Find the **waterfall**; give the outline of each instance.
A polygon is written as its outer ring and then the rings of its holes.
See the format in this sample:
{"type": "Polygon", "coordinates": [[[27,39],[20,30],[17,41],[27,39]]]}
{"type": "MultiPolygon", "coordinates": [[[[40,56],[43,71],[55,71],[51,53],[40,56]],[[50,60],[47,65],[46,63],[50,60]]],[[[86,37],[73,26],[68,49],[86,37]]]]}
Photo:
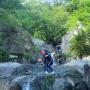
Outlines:
{"type": "Polygon", "coordinates": [[[22,89],[23,90],[31,90],[30,87],[30,83],[28,82],[29,83],[24,83],[22,89]]]}

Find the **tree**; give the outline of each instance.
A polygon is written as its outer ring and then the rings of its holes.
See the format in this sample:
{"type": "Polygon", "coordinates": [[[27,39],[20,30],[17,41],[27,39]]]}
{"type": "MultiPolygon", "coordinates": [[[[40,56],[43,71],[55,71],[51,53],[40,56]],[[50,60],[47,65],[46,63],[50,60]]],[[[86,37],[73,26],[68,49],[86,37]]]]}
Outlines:
{"type": "Polygon", "coordinates": [[[77,31],[79,31],[78,35],[74,36],[74,37],[71,41],[71,50],[78,56],[82,58],[85,54],[86,55],[90,54],[89,50],[90,52],[90,38],[89,40],[90,36],[90,23],[89,25],[90,19],[89,20],[90,15],[90,11],[89,13],[90,9],[90,1],[88,0],[70,0],[70,3],[66,5],[66,9],[68,13],[69,12],[70,15],[68,21],[67,20],[67,25],[68,31],[75,30],[79,25],[81,23],[82,26],[81,27],[85,29],[83,30],[84,29],[80,30],[77,31]],[[78,23],[79,21],[80,23],[78,23]]]}
{"type": "MultiPolygon", "coordinates": [[[[27,6],[26,11],[27,9],[26,14],[25,16],[24,14],[25,20],[23,18],[21,19],[22,21],[22,26],[27,29],[28,29],[28,33],[29,31],[34,37],[39,38],[46,41],[47,42],[51,43],[52,44],[56,44],[61,41],[61,37],[66,33],[67,30],[66,27],[65,23],[66,24],[67,17],[68,15],[64,8],[65,7],[59,6],[54,6],[54,5],[52,6],[48,4],[48,5],[45,3],[37,2],[35,3],[31,2],[33,3],[29,2],[31,3],[25,4],[27,5],[26,8],[27,6]]],[[[22,17],[23,14],[20,14],[22,15],[18,17],[22,17]]]]}
{"type": "Polygon", "coordinates": [[[74,7],[77,7],[73,9],[72,12],[69,10],[68,11],[70,14],[69,19],[67,23],[67,26],[69,30],[73,30],[73,28],[75,28],[77,24],[77,21],[79,21],[85,26],[89,26],[89,23],[90,19],[89,21],[90,11],[89,13],[90,9],[90,1],[88,0],[73,0],[69,1],[72,2],[66,6],[68,7],[66,8],[70,7],[71,10],[73,6],[74,7]],[[68,6],[69,5],[71,6],[69,6],[68,6]]]}
{"type": "Polygon", "coordinates": [[[74,54],[75,55],[82,59],[84,57],[82,56],[89,55],[90,53],[90,38],[89,40],[90,36],[90,33],[85,32],[87,31],[82,30],[78,32],[78,35],[76,35],[72,38],[71,43],[71,50],[74,54]]]}

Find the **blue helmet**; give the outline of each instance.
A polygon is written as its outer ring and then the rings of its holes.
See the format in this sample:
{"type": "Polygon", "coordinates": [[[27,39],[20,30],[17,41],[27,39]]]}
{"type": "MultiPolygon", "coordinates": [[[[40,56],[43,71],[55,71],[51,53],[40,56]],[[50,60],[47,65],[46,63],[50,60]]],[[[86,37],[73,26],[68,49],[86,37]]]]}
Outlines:
{"type": "Polygon", "coordinates": [[[49,52],[48,50],[47,50],[45,50],[45,54],[47,54],[48,56],[49,52]]]}

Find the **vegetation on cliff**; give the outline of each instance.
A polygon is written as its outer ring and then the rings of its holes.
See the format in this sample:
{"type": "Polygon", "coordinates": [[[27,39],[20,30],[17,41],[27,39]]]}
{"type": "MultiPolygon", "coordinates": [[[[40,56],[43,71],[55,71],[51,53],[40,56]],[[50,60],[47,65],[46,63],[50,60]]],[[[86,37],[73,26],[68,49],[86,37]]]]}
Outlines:
{"type": "MultiPolygon", "coordinates": [[[[13,35],[17,32],[19,37],[19,33],[20,35],[20,38],[23,37],[26,41],[26,38],[24,38],[28,35],[26,34],[21,34],[19,32],[30,33],[33,37],[41,39],[51,44],[56,45],[61,42],[62,37],[69,31],[73,30],[78,29],[78,34],[73,37],[71,41],[71,50],[72,52],[76,52],[76,56],[81,56],[90,54],[90,50],[87,49],[90,48],[90,23],[89,25],[90,19],[89,20],[90,14],[90,4],[89,0],[63,0],[65,1],[59,0],[61,1],[53,0],[50,2],[43,0],[0,0],[0,42],[1,50],[3,49],[2,46],[4,45],[10,50],[12,42],[13,44],[16,43],[16,48],[18,44],[18,46],[20,50],[21,46],[26,42],[22,43],[21,42],[24,40],[20,39],[18,37],[16,41],[14,38],[17,37],[13,35]],[[6,43],[10,46],[10,47],[7,47],[6,43]],[[6,41],[7,38],[7,42],[6,42],[6,41]],[[25,35],[25,37],[23,36],[25,35]],[[4,28],[5,27],[7,28],[4,28]]],[[[28,36],[28,41],[31,40],[28,36]]],[[[31,41],[30,42],[31,44],[31,41]]]]}

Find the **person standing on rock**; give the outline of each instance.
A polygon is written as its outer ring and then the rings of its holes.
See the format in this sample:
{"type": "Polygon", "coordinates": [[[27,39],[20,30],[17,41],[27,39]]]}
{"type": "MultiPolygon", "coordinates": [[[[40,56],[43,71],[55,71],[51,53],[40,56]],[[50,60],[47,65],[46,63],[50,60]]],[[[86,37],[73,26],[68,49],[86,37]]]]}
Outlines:
{"type": "Polygon", "coordinates": [[[58,55],[59,53],[58,58],[58,64],[60,64],[60,65],[65,63],[65,61],[64,54],[62,52],[60,44],[59,46],[58,44],[56,48],[58,55]]]}
{"type": "Polygon", "coordinates": [[[53,48],[52,47],[51,56],[53,60],[53,65],[56,65],[55,53],[55,49],[53,48]]]}
{"type": "Polygon", "coordinates": [[[44,52],[43,50],[41,54],[43,54],[44,58],[43,62],[44,64],[45,73],[47,74],[51,72],[53,73],[53,71],[51,65],[53,65],[53,60],[50,54],[47,50],[44,50],[44,52]]]}

